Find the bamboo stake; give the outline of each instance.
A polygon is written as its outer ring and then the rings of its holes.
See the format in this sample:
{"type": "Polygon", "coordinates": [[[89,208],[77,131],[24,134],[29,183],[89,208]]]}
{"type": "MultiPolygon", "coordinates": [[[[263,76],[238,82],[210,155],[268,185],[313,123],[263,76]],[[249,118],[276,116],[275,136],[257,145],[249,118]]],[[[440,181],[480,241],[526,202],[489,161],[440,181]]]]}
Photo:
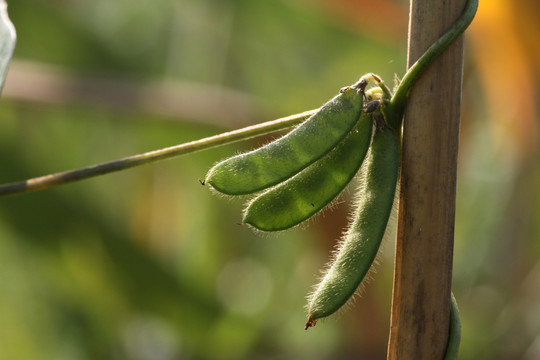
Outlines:
{"type": "MultiPolygon", "coordinates": [[[[425,360],[442,359],[446,348],[448,333],[455,210],[455,199],[462,74],[463,49],[461,37],[436,60],[414,86],[410,93],[405,115],[403,135],[403,154],[394,282],[394,286],[388,356],[389,360],[425,360]]],[[[442,34],[449,28],[462,11],[465,0],[452,1],[440,0],[411,0],[408,67],[442,34]]]]}

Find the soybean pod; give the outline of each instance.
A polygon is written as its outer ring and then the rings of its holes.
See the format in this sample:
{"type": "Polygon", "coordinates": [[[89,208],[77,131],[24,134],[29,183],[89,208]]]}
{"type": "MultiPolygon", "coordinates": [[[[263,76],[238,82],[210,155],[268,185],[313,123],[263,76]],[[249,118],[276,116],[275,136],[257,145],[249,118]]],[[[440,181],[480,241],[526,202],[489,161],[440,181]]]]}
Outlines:
{"type": "Polygon", "coordinates": [[[372,115],[362,112],[356,125],[343,141],[321,159],[288,180],[264,192],[249,203],[244,213],[243,222],[263,231],[274,231],[283,230],[295,226],[318,212],[340,194],[358,171],[366,155],[372,135],[372,115]]]}
{"type": "Polygon", "coordinates": [[[221,193],[232,195],[250,194],[268,188],[289,178],[319,159],[331,150],[346,136],[356,123],[362,111],[364,92],[367,82],[362,79],[354,85],[341,89],[340,93],[328,102],[316,113],[288,134],[258,149],[226,159],[212,167],[206,177],[205,182],[221,193]]]}
{"type": "MultiPolygon", "coordinates": [[[[331,315],[343,306],[353,295],[369,270],[376,256],[386,228],[393,205],[395,192],[399,169],[399,161],[400,155],[397,136],[392,129],[387,126],[377,126],[370,149],[362,168],[365,177],[359,187],[354,219],[341,241],[338,249],[331,264],[327,269],[321,281],[315,288],[308,300],[308,312],[309,316],[305,329],[315,325],[318,319],[331,315]]],[[[375,116],[381,117],[380,113],[375,116]]]]}

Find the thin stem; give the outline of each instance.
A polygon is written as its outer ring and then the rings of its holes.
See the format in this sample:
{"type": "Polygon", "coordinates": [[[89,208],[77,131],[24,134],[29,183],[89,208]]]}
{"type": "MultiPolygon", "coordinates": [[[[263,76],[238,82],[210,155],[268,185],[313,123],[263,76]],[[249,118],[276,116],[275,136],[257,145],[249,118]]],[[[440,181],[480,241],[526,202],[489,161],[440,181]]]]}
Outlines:
{"type": "MultiPolygon", "coordinates": [[[[0,196],[43,189],[96,176],[122,170],[160,160],[235,142],[286,128],[297,124],[313,114],[317,110],[312,110],[279,119],[183,144],[111,161],[78,169],[48,175],[17,182],[0,185],[0,196]]],[[[395,128],[399,127],[401,123],[407,95],[412,85],[430,63],[452,43],[468,26],[474,17],[478,4],[478,0],[469,0],[461,16],[447,33],[429,48],[426,52],[406,73],[387,107],[386,111],[391,125],[395,128]]],[[[388,95],[388,90],[385,85],[382,90],[388,95]]]]}
{"type": "Polygon", "coordinates": [[[428,49],[408,70],[402,79],[391,100],[387,107],[387,114],[389,115],[391,124],[394,128],[400,127],[407,98],[408,92],[414,83],[427,68],[429,64],[450,46],[464,31],[471,23],[476,13],[478,6],[478,0],[468,0],[461,15],[451,28],[432,45],[428,49]]]}
{"type": "Polygon", "coordinates": [[[461,338],[461,322],[459,314],[459,309],[455,298],[452,292],[450,302],[450,323],[448,343],[446,351],[444,360],[456,360],[458,355],[461,338]]]}
{"type": "Polygon", "coordinates": [[[11,183],[0,185],[0,196],[44,189],[96,176],[110,173],[161,160],[177,156],[195,152],[231,143],[284,129],[298,124],[316,112],[318,110],[310,110],[298,114],[292,115],[267,122],[224,133],[190,142],[141,154],[131,156],[107,162],[78,169],[61,172],[11,183]]]}

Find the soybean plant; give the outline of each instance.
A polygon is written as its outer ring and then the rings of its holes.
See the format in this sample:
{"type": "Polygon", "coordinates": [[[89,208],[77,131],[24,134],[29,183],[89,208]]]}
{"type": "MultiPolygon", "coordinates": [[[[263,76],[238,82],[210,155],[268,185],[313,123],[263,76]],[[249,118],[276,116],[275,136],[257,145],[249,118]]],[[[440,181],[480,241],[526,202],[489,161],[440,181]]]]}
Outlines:
{"type": "Polygon", "coordinates": [[[371,115],[364,112],[360,116],[358,122],[348,136],[331,151],[321,159],[288,180],[264,192],[249,203],[244,213],[243,222],[263,231],[272,231],[283,230],[294,226],[309,218],[322,209],[341,193],[358,171],[364,159],[370,143],[372,132],[372,124],[371,115]]]}
{"type": "Polygon", "coordinates": [[[229,195],[239,195],[253,193],[267,188],[283,181],[294,175],[326,154],[349,133],[356,123],[362,110],[365,81],[360,81],[353,85],[342,88],[339,94],[329,101],[316,113],[288,134],[260,148],[250,152],[238,155],[220,162],[210,169],[204,182],[210,185],[219,192],[229,195]]]}
{"type": "MultiPolygon", "coordinates": [[[[445,34],[408,70],[393,95],[378,75],[370,73],[364,76],[355,84],[344,88],[315,114],[287,135],[256,150],[227,159],[215,165],[208,173],[205,181],[219,192],[229,195],[256,194],[244,211],[243,222],[263,231],[275,231],[287,229],[304,221],[322,209],[338,196],[360,169],[361,174],[353,218],[321,280],[307,300],[308,318],[305,328],[313,327],[318,320],[336,312],[352,297],[370,269],[378,252],[393,205],[400,165],[401,125],[408,91],[426,67],[468,27],[476,12],[479,0],[469,0],[463,13],[450,30],[445,34]]],[[[455,359],[460,338],[460,325],[457,305],[452,294],[450,333],[445,359],[455,359]]]]}
{"type": "Polygon", "coordinates": [[[385,122],[381,114],[376,114],[377,125],[370,150],[365,162],[361,167],[364,172],[362,181],[357,191],[357,200],[354,212],[354,219],[340,243],[336,254],[321,280],[309,298],[308,305],[308,320],[306,324],[306,329],[315,325],[318,319],[331,315],[338,310],[352,297],[373,264],[383,237],[393,205],[400,161],[400,154],[397,135],[385,122]]]}

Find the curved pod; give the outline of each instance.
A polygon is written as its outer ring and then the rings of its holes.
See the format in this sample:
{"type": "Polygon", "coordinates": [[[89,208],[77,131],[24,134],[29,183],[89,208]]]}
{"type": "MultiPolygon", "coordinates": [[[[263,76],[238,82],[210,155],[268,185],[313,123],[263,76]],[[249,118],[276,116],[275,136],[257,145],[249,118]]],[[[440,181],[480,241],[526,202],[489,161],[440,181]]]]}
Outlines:
{"type": "Polygon", "coordinates": [[[399,149],[397,137],[389,127],[385,126],[381,129],[377,129],[373,138],[371,147],[363,167],[365,167],[365,177],[358,190],[358,197],[355,216],[339,246],[338,250],[331,264],[309,298],[308,305],[309,318],[306,324],[306,329],[315,325],[318,319],[331,315],[339,309],[351,298],[369,270],[376,256],[386,228],[393,204],[399,169],[399,149]]]}
{"type": "Polygon", "coordinates": [[[212,167],[207,175],[205,182],[221,193],[232,195],[250,194],[270,187],[283,181],[294,175],[326,154],[340,142],[353,127],[357,121],[362,110],[364,83],[360,82],[352,86],[343,88],[340,93],[328,102],[316,113],[288,134],[258,149],[226,159],[212,167]]]}
{"type": "Polygon", "coordinates": [[[288,180],[268,190],[250,202],[244,213],[243,222],[263,231],[278,231],[293,227],[317,213],[341,193],[358,171],[366,155],[372,135],[372,114],[362,113],[357,123],[350,133],[331,151],[319,160],[288,180]]]}

